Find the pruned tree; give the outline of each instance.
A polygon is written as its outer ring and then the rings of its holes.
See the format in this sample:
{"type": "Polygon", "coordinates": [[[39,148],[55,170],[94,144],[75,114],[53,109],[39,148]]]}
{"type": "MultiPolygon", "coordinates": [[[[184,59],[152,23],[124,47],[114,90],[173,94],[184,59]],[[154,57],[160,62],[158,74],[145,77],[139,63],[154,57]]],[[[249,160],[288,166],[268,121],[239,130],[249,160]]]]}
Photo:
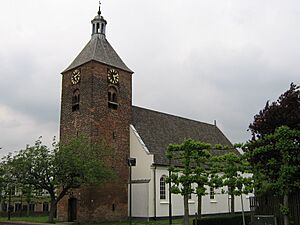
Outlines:
{"type": "Polygon", "coordinates": [[[173,165],[169,168],[173,174],[168,178],[172,184],[172,193],[179,194],[183,195],[184,201],[184,225],[189,225],[189,208],[188,201],[189,197],[192,193],[196,193],[199,197],[198,202],[199,203],[198,208],[199,215],[201,215],[201,198],[205,193],[205,189],[204,185],[206,185],[208,180],[208,175],[205,169],[205,162],[209,159],[210,155],[208,151],[211,147],[211,145],[204,143],[199,142],[191,139],[187,139],[181,144],[172,144],[168,146],[167,153],[167,157],[177,164],[173,165]],[[194,189],[191,184],[197,184],[197,187],[194,189]]]}
{"type": "Polygon", "coordinates": [[[193,153],[193,157],[195,161],[193,175],[193,181],[196,185],[194,192],[196,193],[198,200],[198,204],[197,211],[198,219],[201,219],[202,203],[202,197],[206,195],[207,194],[206,190],[206,186],[209,182],[210,172],[210,161],[211,155],[209,152],[210,148],[211,150],[211,145],[206,143],[198,142],[197,147],[193,153]]]}
{"type": "Polygon", "coordinates": [[[50,148],[42,144],[41,139],[37,140],[34,146],[29,146],[25,149],[21,151],[13,157],[7,157],[6,162],[14,166],[14,175],[21,184],[30,185],[36,190],[46,190],[50,196],[51,204],[48,221],[53,223],[57,204],[67,193],[71,188],[78,188],[82,185],[89,184],[98,184],[109,178],[113,175],[110,169],[104,166],[104,154],[107,154],[107,147],[102,144],[91,143],[87,138],[80,137],[69,141],[67,144],[58,144],[54,141],[53,145],[50,148]]]}
{"type": "Polygon", "coordinates": [[[218,179],[220,179],[218,186],[227,187],[227,190],[222,190],[223,193],[227,193],[231,198],[231,209],[230,211],[232,214],[235,213],[235,196],[240,196],[243,194],[247,194],[253,191],[253,181],[252,176],[249,176],[250,172],[250,166],[243,156],[232,152],[230,152],[219,156],[214,156],[212,159],[212,167],[214,167],[215,173],[218,174],[218,179]]]}

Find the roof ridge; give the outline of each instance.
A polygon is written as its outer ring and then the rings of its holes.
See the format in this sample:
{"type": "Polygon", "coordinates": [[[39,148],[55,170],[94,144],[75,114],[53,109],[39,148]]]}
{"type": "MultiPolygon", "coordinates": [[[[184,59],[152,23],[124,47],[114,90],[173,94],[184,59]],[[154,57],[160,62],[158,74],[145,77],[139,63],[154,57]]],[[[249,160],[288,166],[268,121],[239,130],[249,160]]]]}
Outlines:
{"type": "Polygon", "coordinates": [[[161,112],[156,110],[145,108],[138,106],[133,105],[132,107],[139,108],[143,110],[147,110],[155,113],[164,115],[169,116],[170,116],[186,120],[194,122],[203,124],[218,128],[219,129],[218,127],[213,124],[208,124],[210,123],[200,121],[193,119],[188,118],[181,116],[176,115],[164,112],[161,112]]]}
{"type": "Polygon", "coordinates": [[[98,39],[100,38],[96,37],[96,40],[93,47],[94,47],[93,54],[91,58],[94,59],[96,54],[96,52],[98,41],[98,39]]]}

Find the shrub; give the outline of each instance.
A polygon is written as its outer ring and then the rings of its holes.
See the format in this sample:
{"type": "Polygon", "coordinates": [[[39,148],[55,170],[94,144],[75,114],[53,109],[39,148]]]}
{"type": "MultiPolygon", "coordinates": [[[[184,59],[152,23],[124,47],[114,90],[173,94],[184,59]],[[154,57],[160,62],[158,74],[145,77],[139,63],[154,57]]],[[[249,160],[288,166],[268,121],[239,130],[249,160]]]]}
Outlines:
{"type": "MultiPolygon", "coordinates": [[[[206,217],[202,217],[200,221],[196,221],[198,222],[197,225],[243,225],[243,219],[241,214],[236,214],[234,215],[223,215],[211,217],[210,216],[206,217]]],[[[251,219],[249,214],[247,214],[246,213],[245,218],[246,225],[250,223],[251,219]]],[[[193,225],[195,225],[195,220],[193,220],[193,225]]]]}

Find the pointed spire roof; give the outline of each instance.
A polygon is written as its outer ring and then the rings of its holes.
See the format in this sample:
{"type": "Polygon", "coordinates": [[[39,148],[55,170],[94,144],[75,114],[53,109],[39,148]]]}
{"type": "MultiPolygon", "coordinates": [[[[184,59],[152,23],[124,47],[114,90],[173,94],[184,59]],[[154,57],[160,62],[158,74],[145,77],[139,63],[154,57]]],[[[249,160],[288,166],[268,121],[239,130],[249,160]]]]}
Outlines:
{"type": "Polygon", "coordinates": [[[95,61],[111,66],[121,69],[128,72],[133,73],[133,71],[129,69],[116,52],[107,40],[105,32],[107,23],[105,19],[101,16],[100,1],[99,3],[99,8],[98,12],[96,16],[92,21],[92,35],[91,39],[75,59],[63,72],[66,72],[86,63],[91,61],[95,61]]]}
{"type": "Polygon", "coordinates": [[[97,37],[96,38],[92,38],[79,54],[71,64],[62,72],[65,72],[75,68],[86,63],[94,60],[95,61],[115,67],[124,70],[128,72],[133,73],[133,71],[129,69],[126,65],[118,55],[107,40],[97,37]]]}

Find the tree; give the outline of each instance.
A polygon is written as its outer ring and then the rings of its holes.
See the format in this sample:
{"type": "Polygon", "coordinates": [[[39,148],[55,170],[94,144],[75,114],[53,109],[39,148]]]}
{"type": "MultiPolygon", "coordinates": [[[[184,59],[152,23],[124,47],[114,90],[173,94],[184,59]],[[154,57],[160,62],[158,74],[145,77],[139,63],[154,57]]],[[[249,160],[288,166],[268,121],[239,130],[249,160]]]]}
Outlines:
{"type": "Polygon", "coordinates": [[[277,128],[274,133],[266,135],[262,138],[257,140],[254,147],[250,143],[251,151],[247,152],[249,159],[255,159],[262,158],[264,161],[254,161],[253,166],[254,178],[256,182],[256,192],[265,192],[271,190],[276,194],[283,197],[283,201],[281,211],[284,217],[284,225],[289,225],[289,214],[288,195],[294,191],[299,190],[300,186],[300,144],[300,130],[292,129],[286,126],[282,126],[277,128]]]}
{"type": "Polygon", "coordinates": [[[3,158],[1,164],[1,168],[3,175],[1,180],[4,182],[4,185],[2,186],[3,190],[3,200],[7,200],[8,197],[7,208],[8,216],[8,220],[10,220],[10,217],[13,207],[11,204],[11,198],[14,191],[15,193],[15,187],[16,187],[18,183],[15,174],[15,165],[13,161],[12,160],[12,154],[8,154],[7,156],[3,158]]]}
{"type": "MultiPolygon", "coordinates": [[[[231,152],[225,154],[220,156],[216,156],[211,159],[212,163],[212,167],[215,169],[214,173],[218,176],[214,179],[220,179],[218,187],[227,187],[227,191],[223,190],[222,189],[222,193],[226,193],[230,195],[231,199],[231,208],[230,210],[231,214],[235,214],[235,196],[241,196],[242,210],[243,224],[245,224],[245,217],[244,212],[242,195],[252,192],[253,186],[253,181],[252,176],[249,176],[250,171],[249,170],[249,164],[242,155],[231,152]]],[[[243,144],[238,144],[233,147],[241,147],[243,144]]]]}
{"type": "Polygon", "coordinates": [[[265,107],[258,114],[254,116],[254,121],[248,126],[251,132],[254,140],[262,137],[268,134],[274,133],[275,129],[281,126],[286,125],[292,129],[296,129],[300,130],[300,87],[295,85],[296,84],[291,83],[290,88],[278,98],[278,100],[270,104],[268,100],[265,107]]]}
{"type": "Polygon", "coordinates": [[[248,126],[252,134],[252,139],[247,143],[246,148],[248,159],[252,167],[255,181],[255,188],[256,192],[260,192],[273,191],[274,193],[283,197],[283,206],[281,211],[284,216],[284,223],[287,225],[289,221],[288,222],[287,194],[294,190],[295,184],[300,182],[300,178],[293,175],[299,164],[299,159],[300,155],[298,150],[299,146],[299,137],[292,135],[300,130],[300,88],[292,83],[289,90],[288,90],[279,97],[277,101],[270,104],[267,102],[266,106],[254,118],[254,122],[248,126]],[[286,186],[281,182],[291,177],[294,177],[291,181],[291,186],[286,186]],[[291,157],[298,160],[298,161],[294,161],[288,157],[291,157]],[[285,140],[281,138],[285,136],[285,140]],[[283,186],[285,190],[282,189],[283,186]]]}
{"type": "MultiPolygon", "coordinates": [[[[235,196],[240,196],[243,194],[247,194],[252,192],[253,186],[253,181],[251,176],[247,176],[250,172],[250,166],[249,164],[242,155],[238,155],[232,152],[231,152],[218,156],[214,156],[211,161],[212,161],[212,166],[214,169],[214,174],[218,174],[219,182],[218,187],[228,187],[226,192],[230,195],[231,199],[231,213],[235,213],[235,196]]],[[[235,147],[241,147],[240,143],[239,145],[235,145],[235,147]]],[[[224,193],[226,191],[221,191],[224,193]]]]}
{"type": "Polygon", "coordinates": [[[209,144],[199,142],[197,147],[194,152],[194,158],[195,162],[194,167],[193,181],[196,185],[195,192],[197,196],[198,200],[198,207],[197,211],[198,219],[201,219],[202,203],[202,196],[206,196],[206,187],[205,187],[209,182],[210,172],[209,168],[211,155],[208,150],[211,149],[211,145],[209,144]]]}
{"type": "Polygon", "coordinates": [[[187,139],[181,144],[172,144],[168,146],[167,153],[167,157],[172,160],[176,161],[177,165],[169,168],[172,173],[171,177],[169,179],[173,185],[171,189],[173,193],[177,194],[181,194],[184,198],[184,225],[189,225],[189,210],[188,201],[189,197],[192,193],[196,193],[199,197],[200,204],[198,210],[201,216],[201,196],[205,194],[205,190],[204,186],[208,179],[207,174],[204,167],[206,162],[210,156],[208,151],[211,147],[211,145],[204,143],[199,142],[191,139],[187,139]],[[197,183],[198,185],[194,191],[192,184],[197,183]]]}
{"type": "Polygon", "coordinates": [[[24,184],[21,188],[22,192],[22,196],[26,197],[25,198],[25,202],[27,203],[27,207],[26,214],[28,217],[30,212],[29,205],[32,201],[34,197],[34,190],[32,186],[33,185],[24,184]]]}
{"type": "MultiPolygon", "coordinates": [[[[4,176],[5,176],[4,163],[2,162],[0,162],[0,202],[1,206],[2,206],[3,200],[4,202],[5,196],[6,184],[4,176]]],[[[3,210],[2,207],[1,207],[1,210],[3,210]]]]}
{"type": "Polygon", "coordinates": [[[67,193],[70,189],[79,187],[86,184],[98,184],[102,182],[106,179],[112,176],[111,170],[104,166],[104,160],[107,150],[105,146],[101,144],[94,144],[85,138],[82,137],[71,140],[68,144],[57,144],[55,140],[51,148],[49,148],[41,143],[41,139],[37,140],[34,146],[28,146],[25,150],[21,150],[18,154],[13,157],[7,157],[6,162],[14,166],[14,175],[21,184],[33,186],[35,190],[46,190],[50,196],[51,204],[48,221],[53,223],[55,213],[57,208],[57,204],[67,193]]]}

